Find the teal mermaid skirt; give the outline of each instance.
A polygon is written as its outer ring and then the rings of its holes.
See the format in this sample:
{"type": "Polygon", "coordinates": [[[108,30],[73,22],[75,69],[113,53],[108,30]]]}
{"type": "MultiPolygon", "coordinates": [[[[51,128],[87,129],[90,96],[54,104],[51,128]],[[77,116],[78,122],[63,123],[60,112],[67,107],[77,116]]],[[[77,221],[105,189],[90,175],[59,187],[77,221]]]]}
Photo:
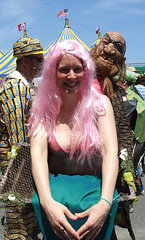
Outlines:
{"type": "MultiPolygon", "coordinates": [[[[96,176],[88,175],[81,176],[83,175],[72,175],[74,176],[60,174],[56,175],[49,173],[49,177],[51,192],[53,199],[59,202],[67,207],[73,214],[82,212],[86,210],[99,201],[101,194],[101,188],[102,182],[101,173],[96,176]]],[[[48,221],[45,212],[40,204],[39,199],[37,192],[35,192],[32,198],[32,202],[42,233],[45,240],[60,240],[60,238],[55,234],[48,221]]],[[[118,205],[119,196],[116,189],[115,190],[111,209],[103,226],[99,234],[95,239],[98,240],[109,240],[111,236],[114,224],[114,220],[118,205]]],[[[75,220],[71,220],[67,218],[69,222],[75,230],[78,230],[85,222],[87,219],[86,217],[84,218],[75,220]]]]}

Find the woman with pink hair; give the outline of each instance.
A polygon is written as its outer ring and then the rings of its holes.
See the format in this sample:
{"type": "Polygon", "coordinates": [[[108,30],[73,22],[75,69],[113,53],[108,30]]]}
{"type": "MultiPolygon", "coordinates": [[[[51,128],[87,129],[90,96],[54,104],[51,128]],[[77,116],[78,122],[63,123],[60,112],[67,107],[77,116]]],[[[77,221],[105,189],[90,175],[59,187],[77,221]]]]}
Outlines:
{"type": "Polygon", "coordinates": [[[42,231],[44,239],[96,239],[109,240],[111,235],[118,203],[118,195],[115,188],[118,170],[118,153],[116,131],[113,112],[109,99],[98,91],[92,83],[95,72],[95,66],[89,54],[79,42],[74,40],[66,40],[55,45],[50,51],[44,65],[42,80],[32,107],[29,121],[31,128],[31,146],[32,172],[37,190],[33,196],[32,201],[40,227],[42,231]]]}

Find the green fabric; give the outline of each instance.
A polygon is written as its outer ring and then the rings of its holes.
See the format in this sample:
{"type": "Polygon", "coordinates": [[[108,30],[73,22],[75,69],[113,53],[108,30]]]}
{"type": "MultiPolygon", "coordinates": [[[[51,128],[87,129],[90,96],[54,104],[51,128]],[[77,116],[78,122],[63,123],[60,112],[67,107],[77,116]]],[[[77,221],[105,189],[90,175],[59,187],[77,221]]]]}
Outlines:
{"type": "Polygon", "coordinates": [[[141,143],[145,141],[145,128],[144,130],[145,122],[145,101],[137,94],[132,90],[129,87],[127,90],[127,99],[130,100],[134,99],[135,97],[137,100],[137,109],[136,109],[138,114],[137,117],[135,128],[134,130],[135,138],[141,143]]]}
{"type": "Polygon", "coordinates": [[[138,70],[142,71],[142,74],[144,72],[145,74],[145,66],[140,66],[142,67],[135,67],[136,70],[138,70]]]}
{"type": "MultiPolygon", "coordinates": [[[[102,182],[101,175],[94,176],[88,175],[81,176],[79,175],[72,175],[74,176],[58,174],[57,176],[50,174],[50,178],[49,178],[52,197],[57,201],[61,203],[67,207],[72,213],[81,212],[86,210],[90,207],[98,202],[101,194],[101,186],[102,182]]],[[[52,229],[40,204],[38,196],[36,192],[35,192],[32,198],[32,203],[39,223],[41,230],[43,234],[44,240],[60,240],[54,233],[52,229]]],[[[109,240],[111,235],[114,223],[114,220],[118,204],[118,194],[116,189],[114,195],[114,200],[112,206],[105,223],[101,231],[95,240],[109,240]]],[[[82,224],[84,224],[87,218],[79,219],[75,221],[68,219],[68,220],[75,230],[78,230],[82,224]]]]}

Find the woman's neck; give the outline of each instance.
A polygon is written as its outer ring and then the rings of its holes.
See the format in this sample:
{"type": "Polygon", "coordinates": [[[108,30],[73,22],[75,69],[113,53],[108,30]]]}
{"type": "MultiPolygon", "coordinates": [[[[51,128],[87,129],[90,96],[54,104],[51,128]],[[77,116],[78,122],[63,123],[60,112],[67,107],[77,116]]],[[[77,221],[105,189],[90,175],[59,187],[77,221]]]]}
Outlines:
{"type": "Polygon", "coordinates": [[[62,104],[59,115],[58,116],[58,121],[64,123],[69,123],[75,111],[78,101],[78,97],[76,94],[75,96],[70,94],[68,96],[66,95],[62,97],[62,104]]]}
{"type": "Polygon", "coordinates": [[[74,111],[74,109],[77,105],[79,98],[79,96],[77,92],[72,94],[67,93],[63,94],[62,97],[62,105],[61,110],[67,111],[69,112],[74,111]]]}

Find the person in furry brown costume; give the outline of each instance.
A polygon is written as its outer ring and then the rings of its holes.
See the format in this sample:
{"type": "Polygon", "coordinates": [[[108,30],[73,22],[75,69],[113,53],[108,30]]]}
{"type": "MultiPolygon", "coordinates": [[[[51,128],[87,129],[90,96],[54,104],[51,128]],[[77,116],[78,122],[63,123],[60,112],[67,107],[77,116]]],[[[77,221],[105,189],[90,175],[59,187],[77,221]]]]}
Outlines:
{"type": "MultiPolygon", "coordinates": [[[[125,108],[123,100],[126,94],[123,88],[119,86],[117,86],[116,81],[123,79],[125,74],[125,60],[126,44],[125,40],[121,34],[117,32],[107,32],[95,46],[91,49],[90,53],[95,63],[96,67],[96,77],[97,75],[96,83],[99,82],[103,93],[108,96],[112,104],[114,112],[115,117],[118,140],[118,147],[119,151],[118,154],[120,162],[120,167],[118,176],[117,187],[118,191],[120,194],[120,202],[118,208],[119,218],[120,220],[116,223],[121,227],[129,228],[128,230],[132,239],[136,239],[132,228],[129,213],[129,206],[132,202],[135,197],[134,189],[131,190],[134,192],[134,197],[129,198],[131,197],[130,188],[130,184],[126,183],[125,176],[126,174],[131,176],[131,184],[133,183],[133,179],[134,171],[132,154],[133,150],[133,135],[126,115],[125,108]],[[119,76],[118,80],[114,78],[117,74],[119,76]],[[124,157],[126,158],[124,162],[124,157]]],[[[114,231],[111,239],[113,240],[117,239],[114,227],[114,231]]]]}

